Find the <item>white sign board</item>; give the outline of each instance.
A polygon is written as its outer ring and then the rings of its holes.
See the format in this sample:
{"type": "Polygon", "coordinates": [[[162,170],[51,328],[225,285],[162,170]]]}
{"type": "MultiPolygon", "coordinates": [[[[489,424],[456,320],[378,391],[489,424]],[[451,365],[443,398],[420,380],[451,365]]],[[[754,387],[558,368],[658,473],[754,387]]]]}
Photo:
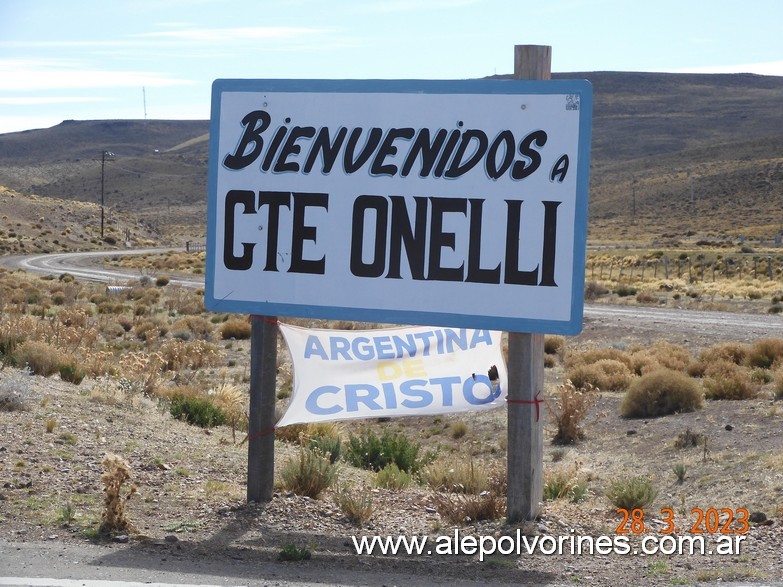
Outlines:
{"type": "Polygon", "coordinates": [[[525,81],[501,80],[429,81],[216,80],[213,90],[210,148],[206,287],[205,304],[210,310],[255,314],[573,334],[581,331],[582,319],[592,92],[588,81],[525,81]]]}
{"type": "Polygon", "coordinates": [[[288,345],[294,365],[294,388],[287,411],[278,423],[278,427],[299,423],[400,416],[416,416],[486,410],[506,405],[507,373],[501,350],[501,331],[448,328],[416,327],[354,331],[322,330],[300,328],[280,323],[279,327],[288,345]]]}

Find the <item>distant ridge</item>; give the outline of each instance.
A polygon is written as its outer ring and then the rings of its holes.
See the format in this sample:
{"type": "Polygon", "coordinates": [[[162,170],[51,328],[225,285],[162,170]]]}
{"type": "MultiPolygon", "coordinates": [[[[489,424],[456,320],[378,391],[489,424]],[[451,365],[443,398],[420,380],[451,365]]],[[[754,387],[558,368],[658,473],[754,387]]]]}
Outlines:
{"type": "MultiPolygon", "coordinates": [[[[590,209],[590,238],[599,240],[676,237],[689,231],[726,237],[733,234],[775,234],[783,222],[783,77],[748,74],[683,74],[627,72],[553,73],[553,79],[587,79],[593,84],[594,98],[590,209]]],[[[167,218],[177,222],[204,223],[209,121],[133,120],[96,120],[92,121],[66,121],[51,128],[0,135],[0,184],[20,192],[94,202],[100,187],[100,153],[105,149],[117,154],[106,170],[111,199],[116,209],[129,208],[142,212],[159,210],[162,205],[187,207],[187,218],[167,218]]],[[[510,74],[491,77],[508,80],[510,74]]]]}

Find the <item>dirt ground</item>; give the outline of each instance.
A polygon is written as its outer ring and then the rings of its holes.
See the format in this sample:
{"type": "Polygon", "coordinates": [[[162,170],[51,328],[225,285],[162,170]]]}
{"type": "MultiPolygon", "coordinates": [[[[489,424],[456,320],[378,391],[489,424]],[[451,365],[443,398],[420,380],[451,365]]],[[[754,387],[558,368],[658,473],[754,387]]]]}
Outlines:
{"type": "MultiPolygon", "coordinates": [[[[156,403],[142,397],[107,397],[93,391],[95,381],[75,386],[53,378],[30,377],[23,382],[28,394],[25,411],[0,412],[0,541],[80,545],[93,543],[102,508],[101,460],[106,452],[120,455],[128,462],[137,492],[127,503],[127,514],[134,526],[127,543],[98,541],[108,554],[137,553],[141,567],[165,559],[186,566],[221,560],[235,561],[244,569],[271,565],[276,579],[295,579],[304,583],[379,584],[680,585],[730,583],[769,585],[783,580],[783,405],[774,403],[771,383],[763,387],[757,399],[742,401],[707,401],[703,410],[648,420],[626,420],[619,416],[620,393],[604,393],[588,419],[585,441],[564,449],[545,443],[544,470],[573,467],[587,480],[589,497],[577,505],[564,500],[545,501],[538,521],[511,527],[501,522],[466,523],[455,527],[440,516],[431,490],[419,485],[399,492],[373,489],[374,516],[361,529],[347,521],[328,492],[315,501],[278,490],[268,504],[246,504],[246,446],[226,426],[208,432],[175,420],[156,403]],[[617,537],[621,518],[604,494],[611,481],[631,473],[651,476],[659,493],[644,517],[654,536],[662,536],[666,507],[671,509],[681,535],[692,536],[691,526],[701,526],[693,509],[729,511],[738,518],[742,507],[767,522],[751,523],[738,552],[730,555],[592,555],[496,554],[480,561],[478,555],[357,555],[350,536],[428,535],[432,541],[458,532],[462,535],[489,536],[566,537],[580,535],[617,537]],[[291,545],[308,548],[313,557],[302,562],[277,562],[281,549],[291,545]],[[688,430],[707,439],[706,447],[675,448],[675,440],[688,430]],[[672,468],[681,462],[688,472],[679,484],[672,468]]],[[[440,418],[409,418],[371,425],[405,432],[448,458],[503,462],[507,411],[500,409],[489,412],[440,418]],[[468,433],[457,443],[442,433],[451,419],[468,422],[468,433]]],[[[636,342],[651,333],[622,331],[594,321],[572,345],[636,342]]],[[[370,484],[370,475],[343,465],[342,478],[370,484]]],[[[545,370],[549,394],[563,377],[563,366],[545,370]]],[[[276,466],[297,449],[276,441],[276,466]]],[[[669,327],[658,337],[682,344],[687,335],[669,327]]],[[[637,548],[643,535],[629,534],[631,547],[637,548]]],[[[713,547],[720,534],[706,534],[707,544],[713,547]]],[[[5,368],[0,379],[19,376],[5,368]]]]}

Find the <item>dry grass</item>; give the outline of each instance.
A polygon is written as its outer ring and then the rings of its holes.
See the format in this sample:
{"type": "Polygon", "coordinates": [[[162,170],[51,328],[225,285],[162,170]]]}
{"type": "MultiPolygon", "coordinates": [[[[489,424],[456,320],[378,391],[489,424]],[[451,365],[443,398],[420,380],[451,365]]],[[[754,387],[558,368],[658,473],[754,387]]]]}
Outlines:
{"type": "Polygon", "coordinates": [[[483,465],[476,463],[471,459],[467,462],[461,461],[455,462],[451,459],[447,461],[437,461],[425,467],[421,476],[424,483],[434,490],[454,493],[477,494],[487,490],[489,486],[490,473],[483,465]]]}
{"type": "Polygon", "coordinates": [[[100,476],[104,487],[104,509],[101,520],[101,529],[102,533],[125,532],[134,528],[127,516],[125,507],[128,500],[136,493],[137,489],[136,485],[131,485],[127,492],[123,495],[123,485],[131,479],[130,470],[128,464],[122,457],[112,454],[107,454],[102,461],[105,472],[100,476]]]}
{"type": "Polygon", "coordinates": [[[553,444],[564,445],[572,444],[583,439],[585,435],[582,424],[590,409],[594,407],[600,397],[598,390],[588,383],[585,387],[578,387],[568,379],[564,384],[558,385],[554,399],[548,399],[546,404],[549,414],[556,426],[556,432],[552,440],[553,444]]]}

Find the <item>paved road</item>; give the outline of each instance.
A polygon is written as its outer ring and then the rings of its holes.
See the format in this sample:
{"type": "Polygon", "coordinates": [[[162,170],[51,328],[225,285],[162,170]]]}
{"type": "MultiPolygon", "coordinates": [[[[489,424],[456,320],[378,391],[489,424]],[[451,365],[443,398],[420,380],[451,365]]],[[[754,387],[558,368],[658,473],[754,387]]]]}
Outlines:
{"type": "MultiPolygon", "coordinates": [[[[615,336],[635,333],[641,337],[666,334],[675,335],[686,340],[699,340],[707,344],[728,340],[747,342],[765,337],[783,337],[783,316],[688,310],[668,307],[622,306],[599,304],[587,304],[584,309],[586,334],[610,332],[615,336]]],[[[29,272],[44,274],[59,274],[67,272],[80,279],[111,283],[140,279],[141,273],[137,271],[103,267],[100,263],[102,258],[120,255],[134,255],[164,252],[183,249],[151,248],[117,251],[46,254],[26,256],[0,257],[0,264],[10,268],[21,268],[29,272]]],[[[170,284],[196,288],[204,287],[204,278],[197,276],[171,278],[170,284]]]]}

